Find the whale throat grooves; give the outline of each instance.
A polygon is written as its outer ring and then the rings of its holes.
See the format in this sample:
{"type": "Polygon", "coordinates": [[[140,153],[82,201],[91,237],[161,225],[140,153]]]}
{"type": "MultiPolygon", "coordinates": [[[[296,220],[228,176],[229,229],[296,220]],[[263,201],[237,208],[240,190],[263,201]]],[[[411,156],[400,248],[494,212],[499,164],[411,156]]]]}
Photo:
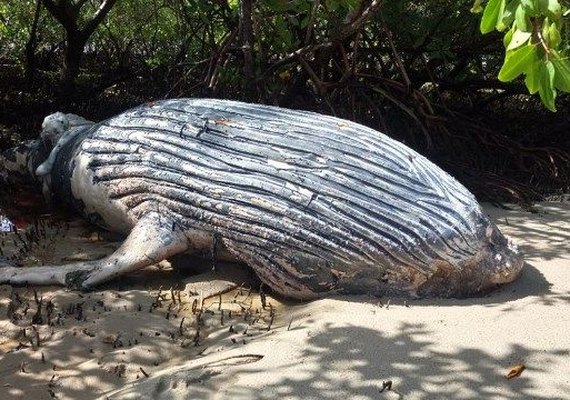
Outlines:
{"type": "Polygon", "coordinates": [[[267,280],[299,288],[332,273],[339,278],[373,274],[379,279],[406,268],[409,274],[427,276],[434,272],[434,263],[444,262],[452,266],[474,257],[479,249],[485,220],[472,194],[453,178],[416,152],[378,132],[359,124],[314,113],[219,100],[169,100],[136,108],[95,126],[79,146],[79,155],[87,158],[92,182],[105,187],[110,198],[135,214],[144,214],[150,208],[169,214],[179,221],[179,229],[216,235],[246,262],[255,264],[267,280]]]}

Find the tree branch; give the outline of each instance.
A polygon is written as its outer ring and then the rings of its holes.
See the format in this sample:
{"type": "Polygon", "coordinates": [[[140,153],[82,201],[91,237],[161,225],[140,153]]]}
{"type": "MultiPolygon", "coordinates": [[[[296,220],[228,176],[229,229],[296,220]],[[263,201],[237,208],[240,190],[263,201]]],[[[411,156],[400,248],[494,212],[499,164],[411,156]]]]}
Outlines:
{"type": "Polygon", "coordinates": [[[106,16],[117,1],[118,0],[104,0],[100,7],[95,13],[92,19],[88,21],[81,31],[82,35],[89,37],[106,16]]]}
{"type": "Polygon", "coordinates": [[[33,79],[35,72],[36,68],[35,55],[35,50],[37,42],[37,35],[39,19],[41,11],[41,0],[36,0],[36,6],[33,20],[28,41],[27,42],[25,47],[26,61],[26,78],[29,83],[31,83],[33,79]]]}
{"type": "Polygon", "coordinates": [[[253,43],[252,16],[252,7],[251,0],[240,0],[239,5],[239,13],[240,21],[239,19],[240,42],[242,48],[244,59],[244,64],[243,68],[245,79],[245,95],[248,100],[253,100],[254,82],[254,64],[252,47],[253,43]]]}
{"type": "Polygon", "coordinates": [[[353,34],[361,28],[363,24],[369,20],[379,8],[383,0],[373,0],[371,4],[357,17],[347,25],[342,28],[340,32],[339,39],[342,40],[353,34]]]}
{"type": "Polygon", "coordinates": [[[65,2],[58,1],[57,3],[52,0],[40,0],[44,6],[48,11],[62,26],[66,32],[71,32],[75,33],[78,31],[77,22],[66,10],[67,8],[65,2]]]}
{"type": "Polygon", "coordinates": [[[373,0],[371,4],[357,17],[355,18],[341,29],[339,34],[330,41],[318,44],[311,44],[300,48],[288,54],[273,64],[266,70],[261,79],[264,79],[279,68],[308,53],[313,53],[318,50],[333,47],[358,31],[364,23],[368,21],[378,9],[382,3],[382,0],[373,0]]]}

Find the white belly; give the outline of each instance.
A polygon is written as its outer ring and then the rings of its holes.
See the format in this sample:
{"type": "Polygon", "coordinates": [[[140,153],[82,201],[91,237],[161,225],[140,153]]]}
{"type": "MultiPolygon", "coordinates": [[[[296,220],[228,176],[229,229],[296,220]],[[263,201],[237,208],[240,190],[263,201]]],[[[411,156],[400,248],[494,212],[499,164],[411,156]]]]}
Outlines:
{"type": "Polygon", "coordinates": [[[110,199],[108,186],[103,183],[94,183],[94,176],[93,171],[88,168],[89,156],[84,154],[79,154],[76,159],[76,163],[71,176],[71,189],[74,197],[83,202],[85,207],[82,211],[85,215],[97,214],[109,230],[124,233],[128,233],[132,229],[136,222],[135,217],[124,204],[116,200],[110,199]]]}

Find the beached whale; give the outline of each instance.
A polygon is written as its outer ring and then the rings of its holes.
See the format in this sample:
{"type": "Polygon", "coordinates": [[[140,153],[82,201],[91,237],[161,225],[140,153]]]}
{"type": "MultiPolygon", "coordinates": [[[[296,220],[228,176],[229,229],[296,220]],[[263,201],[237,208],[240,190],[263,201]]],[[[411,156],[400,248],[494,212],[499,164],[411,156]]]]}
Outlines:
{"type": "Polygon", "coordinates": [[[85,290],[122,274],[139,269],[184,252],[204,252],[221,247],[255,270],[261,280],[279,294],[304,300],[328,293],[459,297],[473,295],[515,279],[524,264],[519,250],[505,238],[483,212],[472,194],[459,182],[415,151],[379,132],[350,121],[314,113],[232,101],[201,99],[174,99],[145,104],[99,123],[82,122],[74,126],[64,122],[43,140],[22,148],[29,154],[15,156],[13,150],[0,159],[0,176],[9,181],[17,168],[22,175],[37,170],[45,189],[55,198],[82,213],[95,224],[129,235],[120,249],[103,260],[30,268],[0,267],[0,282],[15,284],[61,284],[85,290]],[[53,148],[51,154],[44,153],[46,140],[53,148]]]}

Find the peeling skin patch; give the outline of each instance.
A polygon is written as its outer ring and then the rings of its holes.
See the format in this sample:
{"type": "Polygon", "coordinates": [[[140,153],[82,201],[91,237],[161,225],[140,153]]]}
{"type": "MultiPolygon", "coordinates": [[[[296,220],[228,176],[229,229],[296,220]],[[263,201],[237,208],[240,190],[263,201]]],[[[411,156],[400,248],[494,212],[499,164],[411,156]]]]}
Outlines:
{"type": "Polygon", "coordinates": [[[284,162],[270,159],[268,159],[267,162],[269,165],[274,167],[278,169],[294,169],[294,165],[289,164],[284,162]]]}

